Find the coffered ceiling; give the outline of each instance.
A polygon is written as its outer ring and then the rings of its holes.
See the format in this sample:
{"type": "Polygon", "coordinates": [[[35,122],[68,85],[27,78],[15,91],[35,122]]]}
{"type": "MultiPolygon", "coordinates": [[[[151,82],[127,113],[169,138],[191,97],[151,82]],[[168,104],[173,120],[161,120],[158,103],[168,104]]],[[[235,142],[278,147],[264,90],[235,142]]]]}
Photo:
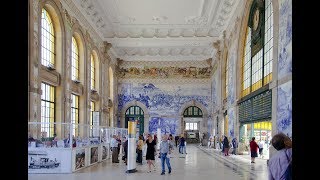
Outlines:
{"type": "Polygon", "coordinates": [[[216,51],[213,47],[212,43],[222,38],[223,31],[226,28],[239,1],[237,0],[74,0],[75,5],[100,36],[104,40],[112,44],[110,51],[116,57],[128,61],[169,61],[204,60],[213,57],[216,51]]]}

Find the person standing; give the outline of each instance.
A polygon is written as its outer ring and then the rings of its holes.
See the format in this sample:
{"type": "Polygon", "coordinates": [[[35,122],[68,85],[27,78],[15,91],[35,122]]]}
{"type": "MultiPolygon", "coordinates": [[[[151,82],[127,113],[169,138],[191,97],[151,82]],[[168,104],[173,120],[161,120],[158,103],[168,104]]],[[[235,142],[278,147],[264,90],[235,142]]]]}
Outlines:
{"type": "Polygon", "coordinates": [[[175,136],[175,142],[176,148],[178,145],[179,136],[175,136]]]}
{"type": "Polygon", "coordinates": [[[124,144],[123,143],[124,154],[123,159],[126,165],[127,165],[128,150],[128,138],[126,138],[124,144]]]}
{"type": "Polygon", "coordinates": [[[136,146],[137,150],[137,163],[141,164],[142,166],[142,153],[143,143],[144,145],[142,138],[143,140],[143,136],[141,135],[139,135],[139,139],[137,143],[137,148],[136,146]]]}
{"type": "Polygon", "coordinates": [[[118,142],[116,138],[117,138],[116,135],[113,135],[113,136],[110,143],[111,148],[112,152],[112,163],[119,163],[118,156],[118,142]]]}
{"type": "Polygon", "coordinates": [[[263,153],[264,145],[264,141],[262,140],[260,140],[258,144],[259,148],[259,154],[262,159],[263,157],[263,153]]]}
{"type": "Polygon", "coordinates": [[[228,136],[224,136],[223,144],[224,150],[224,154],[225,156],[229,156],[229,148],[230,144],[229,146],[229,141],[227,137],[228,136]]]}
{"type": "Polygon", "coordinates": [[[236,137],[234,137],[232,141],[232,143],[233,149],[232,154],[236,155],[238,146],[238,142],[236,137]]]}
{"type": "Polygon", "coordinates": [[[162,169],[161,175],[164,175],[165,173],[165,162],[166,162],[168,170],[169,175],[170,174],[172,170],[171,167],[170,162],[170,158],[166,156],[171,153],[171,150],[169,149],[173,148],[171,144],[168,140],[168,139],[167,135],[163,135],[162,142],[161,140],[160,147],[160,154],[162,169]]]}
{"type": "Polygon", "coordinates": [[[180,140],[179,149],[179,153],[184,154],[185,150],[185,140],[183,136],[181,136],[180,140]]]}
{"type": "Polygon", "coordinates": [[[146,158],[149,170],[148,172],[151,172],[151,165],[153,165],[155,171],[154,159],[155,161],[155,155],[156,147],[155,149],[156,143],[155,139],[154,141],[151,135],[149,134],[148,134],[146,142],[147,146],[146,158]]]}
{"type": "Polygon", "coordinates": [[[255,141],[255,137],[252,137],[252,141],[251,139],[250,144],[251,159],[251,163],[255,163],[255,158],[258,157],[257,152],[259,147],[257,143],[255,141]]]}
{"type": "Polygon", "coordinates": [[[269,180],[288,179],[292,179],[292,142],[290,138],[284,134],[283,133],[279,133],[279,134],[274,135],[272,139],[271,140],[272,145],[277,151],[276,155],[275,153],[269,160],[268,163],[269,180]]]}

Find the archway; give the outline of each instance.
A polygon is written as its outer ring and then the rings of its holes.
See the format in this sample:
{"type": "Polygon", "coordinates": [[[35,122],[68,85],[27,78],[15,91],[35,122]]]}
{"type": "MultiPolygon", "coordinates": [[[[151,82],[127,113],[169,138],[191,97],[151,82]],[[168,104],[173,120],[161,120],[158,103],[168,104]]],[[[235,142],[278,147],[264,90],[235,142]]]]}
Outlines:
{"type": "Polygon", "coordinates": [[[184,135],[188,143],[199,143],[200,141],[200,122],[203,121],[203,115],[202,111],[199,107],[195,106],[190,106],[186,108],[183,113],[183,126],[181,126],[186,128],[182,129],[185,131],[184,135]]]}
{"type": "Polygon", "coordinates": [[[128,128],[128,123],[129,119],[133,118],[137,121],[136,130],[137,134],[142,135],[144,132],[144,112],[142,108],[138,106],[131,106],[126,110],[125,115],[125,128],[128,128]]]}

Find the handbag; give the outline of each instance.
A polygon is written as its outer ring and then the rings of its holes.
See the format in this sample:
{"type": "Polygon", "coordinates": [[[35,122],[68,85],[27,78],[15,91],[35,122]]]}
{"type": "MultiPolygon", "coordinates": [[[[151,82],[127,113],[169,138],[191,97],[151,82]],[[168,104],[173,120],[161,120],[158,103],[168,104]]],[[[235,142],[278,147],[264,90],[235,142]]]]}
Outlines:
{"type": "Polygon", "coordinates": [[[288,180],[292,180],[292,159],[289,158],[287,154],[287,150],[285,153],[288,161],[289,163],[289,164],[284,174],[285,179],[288,180]]]}

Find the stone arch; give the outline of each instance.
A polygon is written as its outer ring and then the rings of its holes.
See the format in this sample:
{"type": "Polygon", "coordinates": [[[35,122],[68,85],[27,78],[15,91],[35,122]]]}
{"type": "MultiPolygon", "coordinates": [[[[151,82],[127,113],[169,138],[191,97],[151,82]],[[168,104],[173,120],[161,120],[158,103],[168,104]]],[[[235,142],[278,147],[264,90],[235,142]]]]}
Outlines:
{"type": "Polygon", "coordinates": [[[190,106],[196,106],[202,110],[203,116],[204,117],[208,117],[208,112],[205,106],[199,102],[194,100],[187,102],[182,105],[179,111],[179,115],[183,117],[183,113],[186,108],[190,106]]]}
{"type": "MultiPolygon", "coordinates": [[[[253,2],[253,0],[248,0],[245,5],[244,10],[243,12],[244,16],[242,16],[240,27],[238,45],[238,51],[237,58],[238,56],[238,61],[236,61],[236,77],[241,77],[237,79],[236,85],[237,83],[236,92],[236,96],[239,100],[241,97],[241,90],[242,92],[241,82],[243,77],[242,72],[242,65],[244,52],[246,36],[246,32],[247,30],[250,11],[251,6],[253,2]]],[[[271,0],[273,11],[273,72],[272,70],[273,75],[273,79],[277,77],[278,51],[278,47],[279,25],[279,2],[275,0],[271,0]]]]}
{"type": "Polygon", "coordinates": [[[183,123],[183,116],[184,110],[190,106],[195,106],[201,109],[202,111],[203,116],[202,127],[200,124],[200,132],[205,132],[203,131],[208,129],[207,128],[203,128],[203,127],[207,127],[208,121],[208,114],[209,116],[207,108],[202,104],[199,102],[195,100],[193,100],[188,102],[187,102],[182,105],[179,111],[180,119],[180,123],[181,133],[183,133],[184,129],[182,125],[183,123]]]}
{"type": "Polygon", "coordinates": [[[150,117],[148,108],[142,103],[138,101],[134,100],[135,101],[131,101],[125,104],[121,110],[120,119],[120,127],[125,127],[125,114],[127,109],[132,106],[139,106],[144,112],[144,130],[145,132],[149,132],[149,119],[150,117]]]}
{"type": "MultiPolygon", "coordinates": [[[[39,6],[37,6],[38,10],[37,9],[38,15],[33,14],[32,18],[37,17],[38,35],[37,33],[38,45],[40,45],[36,47],[32,47],[37,53],[37,60],[41,65],[41,53],[42,31],[41,33],[42,26],[41,20],[42,14],[42,9],[45,9],[48,13],[52,21],[55,39],[54,40],[55,61],[54,64],[55,70],[59,75],[61,77],[57,84],[53,85],[55,86],[55,122],[59,123],[64,121],[66,115],[64,110],[65,106],[64,100],[65,88],[64,79],[66,71],[66,65],[65,58],[66,54],[65,51],[66,35],[66,31],[63,11],[60,5],[60,1],[54,0],[45,0],[39,2],[39,6]]],[[[60,126],[56,126],[54,131],[58,137],[64,137],[67,133],[65,129],[60,126]]],[[[39,76],[44,77],[41,71],[39,76]]],[[[44,82],[42,77],[39,83],[44,82]]],[[[48,83],[52,86],[53,84],[48,83]]],[[[40,112],[41,115],[41,109],[40,112]]]]}

